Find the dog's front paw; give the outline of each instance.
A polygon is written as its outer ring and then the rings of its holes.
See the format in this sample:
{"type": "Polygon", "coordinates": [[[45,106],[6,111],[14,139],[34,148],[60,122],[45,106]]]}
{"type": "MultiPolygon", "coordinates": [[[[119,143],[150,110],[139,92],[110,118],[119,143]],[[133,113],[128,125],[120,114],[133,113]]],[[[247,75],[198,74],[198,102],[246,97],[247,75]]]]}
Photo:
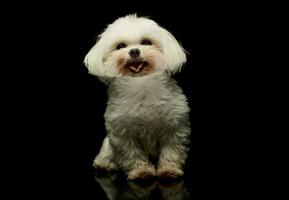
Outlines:
{"type": "Polygon", "coordinates": [[[178,178],[184,175],[184,173],[180,166],[174,163],[162,163],[162,164],[158,166],[157,171],[157,176],[161,178],[178,178]]]}
{"type": "Polygon", "coordinates": [[[151,178],[156,176],[156,172],[154,166],[152,165],[146,165],[142,166],[138,168],[132,170],[128,173],[128,177],[126,177],[130,180],[142,180],[151,178]]]}

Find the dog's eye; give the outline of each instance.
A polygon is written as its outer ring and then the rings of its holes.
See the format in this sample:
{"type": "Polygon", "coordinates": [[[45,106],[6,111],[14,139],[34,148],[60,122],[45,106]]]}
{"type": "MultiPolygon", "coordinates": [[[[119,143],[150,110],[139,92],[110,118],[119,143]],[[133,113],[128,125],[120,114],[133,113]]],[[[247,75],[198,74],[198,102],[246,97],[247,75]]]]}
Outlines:
{"type": "Polygon", "coordinates": [[[125,43],[121,43],[117,45],[116,48],[118,50],[122,48],[125,48],[126,46],[126,44],[125,43]]]}
{"type": "Polygon", "coordinates": [[[145,39],[143,40],[142,40],[141,44],[144,45],[152,45],[152,42],[149,40],[145,39]]]}

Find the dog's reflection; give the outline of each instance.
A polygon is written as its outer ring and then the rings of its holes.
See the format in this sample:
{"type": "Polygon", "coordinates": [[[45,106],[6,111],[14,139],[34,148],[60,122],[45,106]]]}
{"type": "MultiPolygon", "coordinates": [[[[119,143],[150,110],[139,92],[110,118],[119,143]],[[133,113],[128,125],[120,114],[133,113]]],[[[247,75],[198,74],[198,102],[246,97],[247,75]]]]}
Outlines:
{"type": "Polygon", "coordinates": [[[140,182],[132,181],[127,181],[125,177],[120,174],[114,173],[112,174],[96,174],[95,178],[102,188],[106,194],[107,198],[110,200],[147,200],[151,199],[166,200],[187,200],[191,199],[191,197],[186,187],[185,187],[183,179],[175,180],[149,180],[140,182]]]}

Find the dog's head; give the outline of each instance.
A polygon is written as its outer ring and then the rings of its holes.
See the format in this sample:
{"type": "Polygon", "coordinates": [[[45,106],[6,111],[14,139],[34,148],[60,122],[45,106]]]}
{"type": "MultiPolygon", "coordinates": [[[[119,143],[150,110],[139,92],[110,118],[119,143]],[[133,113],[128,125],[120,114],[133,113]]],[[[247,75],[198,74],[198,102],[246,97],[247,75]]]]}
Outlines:
{"type": "Polygon", "coordinates": [[[129,15],[118,19],[107,27],[105,31],[100,35],[97,42],[86,56],[84,61],[86,66],[91,74],[95,75],[106,82],[111,78],[122,76],[145,76],[158,71],[172,74],[180,70],[182,65],[186,62],[186,55],[184,50],[174,37],[165,29],[161,27],[152,20],[134,15],[129,15]]]}

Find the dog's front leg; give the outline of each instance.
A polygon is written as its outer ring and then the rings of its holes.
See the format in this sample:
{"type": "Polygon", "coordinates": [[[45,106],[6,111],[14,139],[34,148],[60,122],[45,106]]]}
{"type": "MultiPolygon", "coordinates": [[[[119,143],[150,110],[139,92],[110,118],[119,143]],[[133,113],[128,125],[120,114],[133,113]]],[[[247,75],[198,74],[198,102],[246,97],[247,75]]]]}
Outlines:
{"type": "Polygon", "coordinates": [[[131,180],[138,179],[144,179],[155,176],[156,174],[154,165],[153,165],[149,162],[148,157],[144,151],[143,150],[140,144],[136,139],[127,137],[125,138],[120,137],[122,136],[110,136],[113,145],[112,145],[115,151],[115,156],[120,168],[124,169],[123,170],[128,176],[127,178],[131,180]]]}
{"type": "Polygon", "coordinates": [[[187,145],[189,141],[188,137],[190,129],[188,128],[180,128],[177,132],[170,134],[163,138],[161,142],[160,149],[160,153],[158,165],[157,170],[157,174],[159,177],[168,178],[176,178],[184,175],[182,168],[182,167],[185,163],[185,161],[187,157],[187,153],[188,149],[186,146],[187,145]]]}

